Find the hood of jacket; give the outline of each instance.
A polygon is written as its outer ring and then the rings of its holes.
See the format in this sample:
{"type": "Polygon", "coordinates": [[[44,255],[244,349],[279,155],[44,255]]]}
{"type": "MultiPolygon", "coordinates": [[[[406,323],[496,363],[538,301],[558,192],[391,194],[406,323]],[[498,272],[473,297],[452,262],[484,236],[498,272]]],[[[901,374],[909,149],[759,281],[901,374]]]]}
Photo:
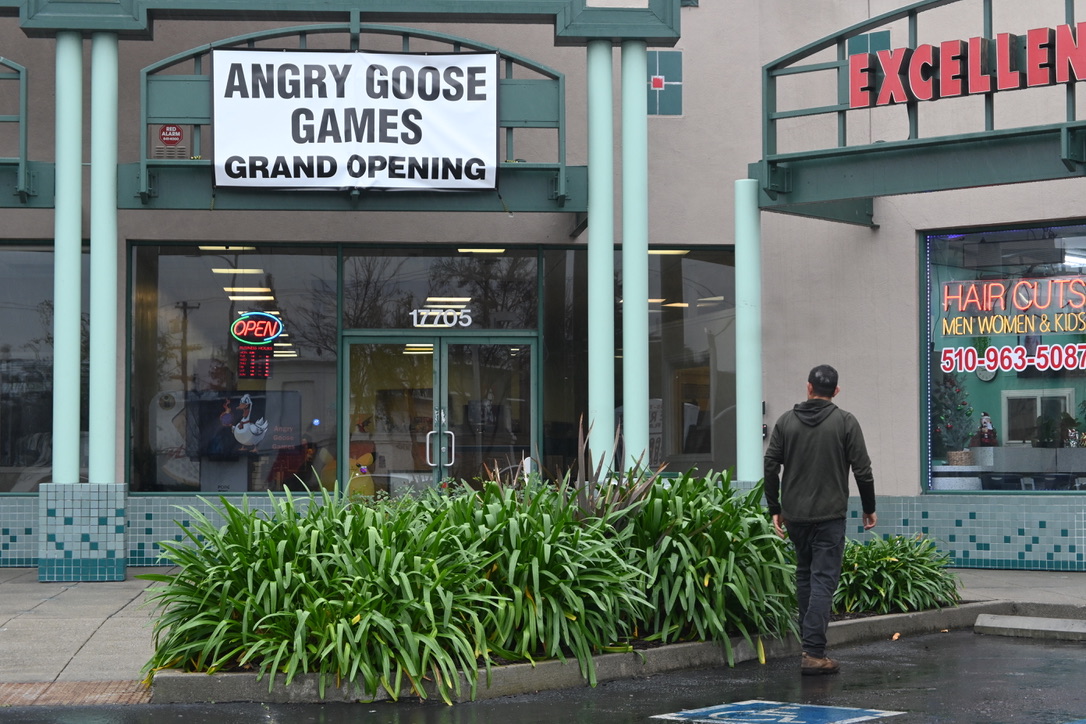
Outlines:
{"type": "Polygon", "coordinates": [[[822,423],[837,407],[832,401],[821,399],[810,399],[794,406],[793,410],[797,418],[806,425],[813,427],[822,423]]]}

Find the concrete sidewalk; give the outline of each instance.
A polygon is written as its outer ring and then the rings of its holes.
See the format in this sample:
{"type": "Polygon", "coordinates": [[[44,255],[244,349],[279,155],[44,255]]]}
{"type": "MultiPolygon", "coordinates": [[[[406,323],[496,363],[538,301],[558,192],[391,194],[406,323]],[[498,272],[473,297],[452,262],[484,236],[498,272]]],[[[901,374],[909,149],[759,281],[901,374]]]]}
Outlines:
{"type": "MultiPolygon", "coordinates": [[[[21,706],[30,704],[135,703],[150,701],[150,690],[140,682],[145,676],[142,669],[152,654],[151,606],[146,605],[146,588],[152,584],[134,577],[143,572],[164,572],[169,569],[129,569],[127,581],[103,583],[39,583],[36,568],[0,569],[0,706],[21,706]]],[[[962,601],[1008,603],[997,613],[1086,619],[1086,573],[954,569],[961,581],[962,601]]],[[[863,619],[864,627],[879,626],[875,619],[863,619]]],[[[858,622],[840,622],[855,627],[858,622]]]]}

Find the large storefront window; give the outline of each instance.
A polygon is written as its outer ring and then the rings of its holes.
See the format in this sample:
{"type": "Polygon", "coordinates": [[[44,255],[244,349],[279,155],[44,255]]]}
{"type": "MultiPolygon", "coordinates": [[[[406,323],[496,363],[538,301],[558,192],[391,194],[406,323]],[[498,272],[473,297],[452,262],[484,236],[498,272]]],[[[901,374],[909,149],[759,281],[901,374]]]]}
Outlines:
{"type": "Polygon", "coordinates": [[[337,438],[336,374],[337,352],[336,250],[305,249],[235,245],[171,246],[137,246],[133,247],[134,291],[133,324],[134,342],[131,381],[133,447],[131,485],[133,491],[181,491],[234,492],[316,486],[319,481],[335,481],[337,438]]]}
{"type": "MultiPolygon", "coordinates": [[[[660,250],[650,251],[649,286],[649,421],[649,466],[655,469],[666,463],[668,472],[678,473],[693,469],[724,470],[735,465],[735,297],[733,252],[718,250],[660,250]]],[[[616,349],[621,350],[621,321],[616,319],[616,349]]],[[[621,359],[615,375],[621,388],[621,359]]],[[[616,258],[616,269],[621,269],[620,261],[616,258]]]]}
{"type": "MultiPolygon", "coordinates": [[[[343,475],[348,489],[370,493],[433,485],[447,476],[473,480],[489,469],[514,470],[525,457],[534,458],[547,476],[562,477],[576,465],[579,428],[588,405],[587,352],[587,255],[584,249],[508,249],[231,246],[159,246],[133,246],[132,435],[131,486],[134,491],[231,492],[329,486],[343,475]]],[[[650,266],[650,463],[678,473],[693,468],[722,470],[734,465],[734,265],[731,253],[719,249],[652,255],[650,266]]],[[[621,387],[621,320],[616,318],[616,380],[621,387]]]]}
{"type": "Polygon", "coordinates": [[[931,490],[1072,491],[1086,490],[1086,224],[934,235],[927,237],[930,325],[930,416],[931,490]]]}
{"type": "MultiPolygon", "coordinates": [[[[0,246],[0,492],[35,492],[39,484],[50,480],[52,471],[53,397],[53,322],[54,256],[51,246],[0,246]]],[[[83,333],[82,400],[73,401],[72,408],[81,410],[69,422],[81,430],[81,469],[85,472],[87,461],[86,436],[88,415],[86,398],[88,325],[84,314],[83,333]]],[[[87,309],[88,283],[88,263],[84,253],[83,276],[83,309],[87,309]]]]}

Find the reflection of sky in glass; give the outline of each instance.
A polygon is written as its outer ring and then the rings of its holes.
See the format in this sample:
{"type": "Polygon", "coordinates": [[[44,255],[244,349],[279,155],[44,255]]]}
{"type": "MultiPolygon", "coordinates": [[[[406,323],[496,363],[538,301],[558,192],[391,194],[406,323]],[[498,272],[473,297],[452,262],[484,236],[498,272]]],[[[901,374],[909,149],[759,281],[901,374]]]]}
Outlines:
{"type": "Polygon", "coordinates": [[[335,258],[333,253],[323,254],[319,251],[298,254],[286,253],[267,254],[259,251],[223,252],[199,252],[160,248],[158,281],[159,289],[158,309],[160,329],[178,332],[184,324],[190,352],[207,353],[228,346],[230,324],[240,313],[248,311],[276,311],[284,325],[284,342],[291,339],[302,353],[307,346],[298,342],[306,336],[304,332],[320,319],[328,319],[334,336],[335,326],[335,258]],[[243,297],[274,297],[269,300],[243,297]],[[218,270],[236,270],[240,271],[227,273],[218,270]]]}
{"type": "MultiPolygon", "coordinates": [[[[50,248],[32,249],[5,248],[0,255],[0,331],[0,358],[21,359],[52,359],[52,347],[43,340],[51,335],[52,314],[48,311],[54,296],[54,256],[50,248]]],[[[87,254],[83,255],[83,310],[87,311],[88,287],[88,273],[87,254]]]]}

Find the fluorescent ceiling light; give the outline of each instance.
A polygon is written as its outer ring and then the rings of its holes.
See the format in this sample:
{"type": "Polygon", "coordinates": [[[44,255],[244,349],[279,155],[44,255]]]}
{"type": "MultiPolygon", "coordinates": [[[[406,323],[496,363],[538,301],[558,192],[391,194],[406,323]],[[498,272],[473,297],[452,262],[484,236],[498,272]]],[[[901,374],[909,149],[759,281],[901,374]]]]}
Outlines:
{"type": "Polygon", "coordinates": [[[252,251],[256,249],[256,246],[198,246],[198,249],[202,251],[252,251]]]}
{"type": "Polygon", "coordinates": [[[467,305],[463,303],[445,303],[441,304],[426,304],[424,308],[441,310],[450,309],[464,309],[467,305]]]}
{"type": "Polygon", "coordinates": [[[223,287],[224,291],[230,293],[269,293],[273,290],[269,287],[223,287]]]}
{"type": "Polygon", "coordinates": [[[460,303],[466,303],[471,301],[472,297],[427,297],[425,301],[429,303],[439,303],[443,302],[460,303]]]}
{"type": "Polygon", "coordinates": [[[273,301],[276,297],[269,295],[229,295],[228,299],[232,301],[273,301]]]}
{"type": "Polygon", "coordinates": [[[701,302],[722,302],[725,298],[722,296],[714,296],[716,297],[699,298],[698,301],[701,302]]]}
{"type": "Polygon", "coordinates": [[[649,255],[685,255],[689,253],[689,250],[660,249],[650,249],[648,252],[649,255]]]}
{"type": "Polygon", "coordinates": [[[461,253],[496,254],[504,253],[507,250],[503,248],[458,248],[457,252],[461,253]]]}
{"type": "Polygon", "coordinates": [[[210,271],[217,274],[263,274],[265,273],[263,269],[255,268],[214,268],[210,271]]]}
{"type": "Polygon", "coordinates": [[[690,306],[689,303],[681,302],[677,302],[673,303],[669,303],[662,306],[668,307],[681,308],[686,308],[690,306]]]}

